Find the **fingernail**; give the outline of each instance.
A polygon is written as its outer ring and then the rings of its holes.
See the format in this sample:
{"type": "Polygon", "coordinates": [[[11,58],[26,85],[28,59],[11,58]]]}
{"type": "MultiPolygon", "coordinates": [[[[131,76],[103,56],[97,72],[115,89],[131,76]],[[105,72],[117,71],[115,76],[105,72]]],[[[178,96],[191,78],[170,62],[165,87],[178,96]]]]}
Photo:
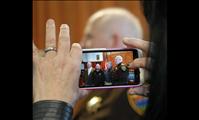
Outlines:
{"type": "Polygon", "coordinates": [[[125,37],[123,40],[123,42],[128,43],[129,39],[130,38],[125,37]]]}
{"type": "MultiPolygon", "coordinates": [[[[60,36],[64,36],[65,37],[69,36],[69,28],[67,24],[62,24],[60,27],[60,36]]],[[[62,39],[65,40],[67,39],[62,39]]]]}
{"type": "Polygon", "coordinates": [[[60,28],[61,29],[69,29],[69,26],[66,24],[62,24],[60,28]]]}
{"type": "Polygon", "coordinates": [[[72,46],[75,46],[81,48],[80,44],[78,43],[73,43],[72,46]]]}
{"type": "Polygon", "coordinates": [[[54,27],[55,25],[55,21],[52,19],[48,19],[46,23],[47,27],[54,27]]]}

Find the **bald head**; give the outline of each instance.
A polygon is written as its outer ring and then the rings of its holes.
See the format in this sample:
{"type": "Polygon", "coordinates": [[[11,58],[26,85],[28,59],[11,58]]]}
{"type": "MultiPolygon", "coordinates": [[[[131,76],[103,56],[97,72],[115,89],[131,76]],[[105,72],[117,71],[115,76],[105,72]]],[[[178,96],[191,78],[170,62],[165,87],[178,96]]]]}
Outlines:
{"type": "Polygon", "coordinates": [[[123,36],[124,37],[133,37],[142,39],[143,35],[142,28],[139,21],[138,20],[135,16],[128,11],[124,9],[120,8],[105,8],[107,9],[103,9],[97,12],[91,16],[86,26],[84,33],[86,40],[89,40],[86,42],[91,42],[88,44],[92,47],[104,47],[109,48],[120,47],[124,47],[122,43],[123,36]]]}
{"type": "Polygon", "coordinates": [[[123,62],[123,60],[122,56],[119,55],[115,57],[115,61],[116,65],[117,65],[123,62]]]}
{"type": "Polygon", "coordinates": [[[88,68],[92,67],[92,63],[90,62],[87,63],[87,68],[88,68]]]}
{"type": "Polygon", "coordinates": [[[97,71],[99,71],[101,67],[100,66],[99,64],[96,64],[96,67],[95,67],[97,71]]]}
{"type": "Polygon", "coordinates": [[[106,65],[107,69],[111,69],[112,65],[112,62],[107,62],[106,65]]]}

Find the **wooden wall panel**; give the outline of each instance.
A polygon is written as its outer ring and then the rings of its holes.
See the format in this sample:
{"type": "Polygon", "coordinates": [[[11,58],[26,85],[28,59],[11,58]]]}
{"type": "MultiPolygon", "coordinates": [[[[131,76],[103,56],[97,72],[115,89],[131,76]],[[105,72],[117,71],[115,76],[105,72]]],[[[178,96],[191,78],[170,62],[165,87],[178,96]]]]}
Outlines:
{"type": "Polygon", "coordinates": [[[52,18],[55,20],[56,24],[57,38],[60,25],[63,23],[67,23],[70,27],[71,43],[78,42],[82,39],[83,30],[88,19],[91,14],[102,8],[111,7],[123,7],[127,9],[136,15],[140,20],[144,29],[144,39],[148,40],[149,35],[148,30],[147,24],[144,16],[143,15],[141,7],[139,1],[33,1],[33,39],[38,47],[40,48],[44,48],[45,32],[45,23],[47,19],[52,18]]]}

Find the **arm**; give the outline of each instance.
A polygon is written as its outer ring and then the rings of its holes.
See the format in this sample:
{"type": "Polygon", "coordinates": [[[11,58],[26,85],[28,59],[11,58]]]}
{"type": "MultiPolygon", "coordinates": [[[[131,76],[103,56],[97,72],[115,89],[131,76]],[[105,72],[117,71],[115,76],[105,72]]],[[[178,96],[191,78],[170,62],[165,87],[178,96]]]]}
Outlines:
{"type": "Polygon", "coordinates": [[[82,50],[80,45],[76,43],[72,45],[70,50],[70,42],[69,29],[68,25],[64,24],[61,25],[60,30],[58,45],[56,45],[55,25],[54,20],[51,19],[46,22],[46,48],[58,46],[56,50],[51,50],[47,52],[40,50],[35,47],[33,42],[33,101],[33,120],[43,119],[58,120],[70,120],[72,115],[72,108],[76,102],[83,93],[85,91],[80,91],[78,87],[78,81],[80,74],[80,67],[82,54],[82,50]]]}

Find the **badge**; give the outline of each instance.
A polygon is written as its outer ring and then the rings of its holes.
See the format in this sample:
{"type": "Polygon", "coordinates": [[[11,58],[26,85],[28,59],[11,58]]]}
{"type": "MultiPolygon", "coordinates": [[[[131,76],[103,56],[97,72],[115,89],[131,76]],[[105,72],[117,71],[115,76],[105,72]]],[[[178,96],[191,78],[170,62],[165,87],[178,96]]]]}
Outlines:
{"type": "Polygon", "coordinates": [[[94,113],[98,111],[101,106],[102,102],[102,98],[97,96],[92,97],[88,102],[87,105],[87,111],[90,113],[94,113]]]}
{"type": "Polygon", "coordinates": [[[130,104],[130,105],[136,113],[140,115],[141,116],[143,116],[146,110],[148,103],[148,97],[137,95],[128,95],[128,100],[130,104]]]}
{"type": "Polygon", "coordinates": [[[121,69],[124,71],[126,71],[126,66],[121,66],[121,69]]]}

